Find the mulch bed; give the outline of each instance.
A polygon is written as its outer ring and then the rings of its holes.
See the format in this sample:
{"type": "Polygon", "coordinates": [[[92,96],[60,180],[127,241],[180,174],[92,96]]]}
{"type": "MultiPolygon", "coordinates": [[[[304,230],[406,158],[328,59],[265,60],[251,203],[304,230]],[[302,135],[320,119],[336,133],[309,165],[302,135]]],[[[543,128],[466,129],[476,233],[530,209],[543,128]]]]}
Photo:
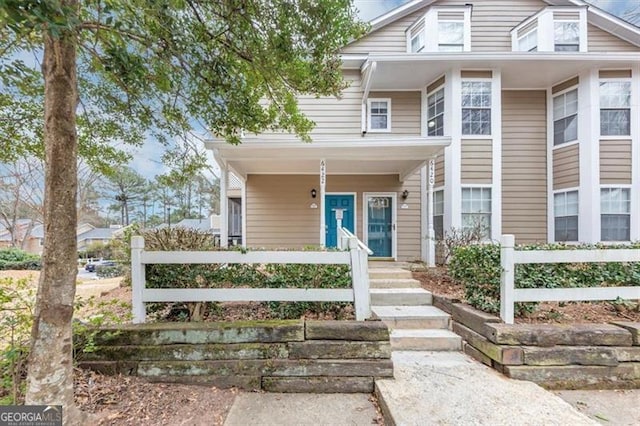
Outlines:
{"type": "MultiPolygon", "coordinates": [[[[601,302],[541,302],[536,311],[528,315],[514,318],[516,323],[525,323],[534,324],[538,323],[557,324],[584,323],[608,323],[614,321],[625,321],[640,322],[640,314],[639,301],[614,302],[605,301],[601,302]]],[[[432,292],[433,294],[465,302],[463,286],[452,280],[445,267],[438,267],[424,272],[413,272],[414,278],[420,281],[423,288],[432,292]]]]}

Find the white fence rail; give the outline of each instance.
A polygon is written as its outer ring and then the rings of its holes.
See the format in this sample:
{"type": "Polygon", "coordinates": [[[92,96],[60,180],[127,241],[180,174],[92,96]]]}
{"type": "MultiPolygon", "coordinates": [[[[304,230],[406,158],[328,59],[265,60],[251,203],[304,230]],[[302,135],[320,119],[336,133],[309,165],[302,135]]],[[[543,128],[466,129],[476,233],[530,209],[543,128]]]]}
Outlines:
{"type": "Polygon", "coordinates": [[[333,252],[263,251],[248,252],[230,251],[145,251],[144,240],[141,236],[134,236],[131,243],[132,279],[132,307],[134,323],[144,323],[146,315],[145,303],[158,302],[202,302],[227,301],[246,302],[250,301],[353,302],[355,306],[356,320],[363,320],[371,316],[368,271],[368,253],[360,248],[358,239],[354,237],[347,240],[349,251],[333,252]],[[214,289],[202,288],[193,289],[183,288],[152,289],[146,288],[145,265],[150,264],[267,264],[267,263],[290,264],[341,264],[350,266],[352,285],[352,289],[306,289],[284,288],[218,288],[214,289]]]}
{"type": "Polygon", "coordinates": [[[517,251],[514,248],[515,239],[513,235],[503,235],[501,241],[501,268],[502,266],[500,297],[500,315],[503,321],[508,324],[514,324],[514,302],[563,301],[590,301],[624,299],[640,299],[640,286],[614,287],[562,288],[550,289],[544,288],[515,289],[515,264],[583,263],[610,262],[640,262],[640,250],[632,249],[574,250],[551,250],[517,251]]]}

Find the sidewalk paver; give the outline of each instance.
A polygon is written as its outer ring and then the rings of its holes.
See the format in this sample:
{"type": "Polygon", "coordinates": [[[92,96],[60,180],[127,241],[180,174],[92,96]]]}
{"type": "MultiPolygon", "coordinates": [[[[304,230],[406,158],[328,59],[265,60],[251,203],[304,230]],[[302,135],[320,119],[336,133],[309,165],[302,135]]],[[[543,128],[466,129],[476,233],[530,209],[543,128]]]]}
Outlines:
{"type": "Polygon", "coordinates": [[[226,426],[284,426],[329,425],[370,426],[375,423],[377,412],[368,394],[308,394],[256,393],[242,393],[237,396],[224,424],[226,426]]]}
{"type": "Polygon", "coordinates": [[[392,424],[407,426],[414,425],[489,425],[493,426],[508,425],[570,425],[574,426],[598,424],[558,397],[531,382],[508,379],[497,372],[461,353],[447,352],[393,352],[395,380],[378,380],[376,386],[379,402],[388,421],[392,424]]]}

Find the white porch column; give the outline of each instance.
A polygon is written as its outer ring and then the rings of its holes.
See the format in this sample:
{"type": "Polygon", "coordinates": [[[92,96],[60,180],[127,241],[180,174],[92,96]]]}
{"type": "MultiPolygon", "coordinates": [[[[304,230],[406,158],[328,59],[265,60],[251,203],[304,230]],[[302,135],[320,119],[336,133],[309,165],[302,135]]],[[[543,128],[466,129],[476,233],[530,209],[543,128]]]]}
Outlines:
{"type": "Polygon", "coordinates": [[[427,267],[435,267],[435,241],[434,218],[434,194],[435,172],[435,159],[429,159],[428,168],[428,209],[428,218],[427,241],[427,267]]]}
{"type": "Polygon", "coordinates": [[[220,166],[221,175],[220,173],[220,247],[228,247],[228,199],[227,195],[228,177],[228,167],[226,163],[222,163],[220,166]]]}
{"type": "Polygon", "coordinates": [[[325,202],[326,180],[326,163],[325,159],[321,159],[320,164],[320,201],[319,199],[320,207],[320,246],[323,247],[326,245],[326,237],[325,230],[326,226],[325,219],[325,202]]]}

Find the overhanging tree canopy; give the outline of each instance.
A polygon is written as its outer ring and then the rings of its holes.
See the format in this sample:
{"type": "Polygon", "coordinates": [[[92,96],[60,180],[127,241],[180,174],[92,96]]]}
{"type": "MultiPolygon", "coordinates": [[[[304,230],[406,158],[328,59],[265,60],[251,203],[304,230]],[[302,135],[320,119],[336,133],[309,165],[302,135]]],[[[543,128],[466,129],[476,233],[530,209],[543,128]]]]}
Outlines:
{"type": "Polygon", "coordinates": [[[80,420],[73,406],[71,343],[71,322],[76,270],[75,232],[78,141],[78,123],[86,119],[88,130],[108,129],[120,140],[138,143],[151,132],[161,140],[184,131],[196,120],[214,134],[238,144],[240,132],[260,132],[266,129],[284,129],[305,138],[313,124],[297,109],[296,96],[304,93],[338,96],[343,86],[337,50],[364,30],[355,22],[350,0],[84,0],[0,0],[0,73],[4,93],[17,97],[41,96],[44,102],[44,146],[46,170],[45,213],[45,241],[42,271],[39,284],[28,381],[27,403],[62,404],[66,407],[66,423],[75,424],[80,420]],[[19,58],[26,52],[42,52],[42,71],[31,68],[19,58]],[[44,94],[33,89],[44,80],[44,94]]]}

